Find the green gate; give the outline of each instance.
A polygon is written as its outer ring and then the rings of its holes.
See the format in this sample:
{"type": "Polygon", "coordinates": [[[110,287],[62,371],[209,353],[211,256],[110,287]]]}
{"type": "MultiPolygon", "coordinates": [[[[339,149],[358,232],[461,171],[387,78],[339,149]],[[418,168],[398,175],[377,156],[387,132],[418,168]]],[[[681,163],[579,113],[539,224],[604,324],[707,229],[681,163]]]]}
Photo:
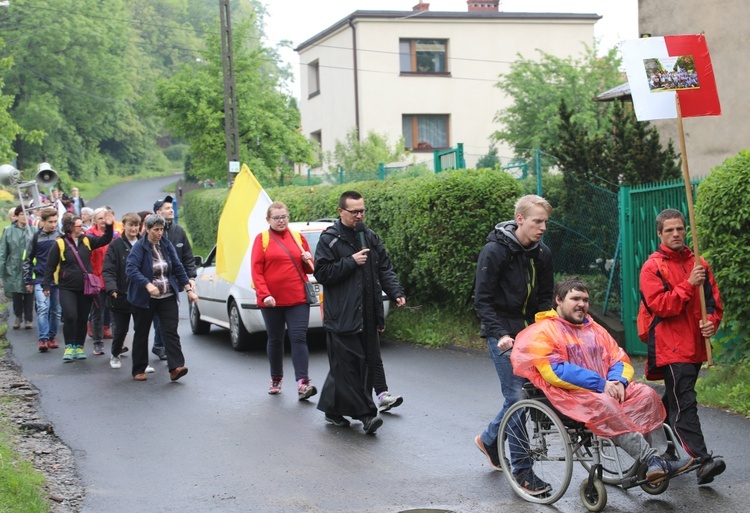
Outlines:
{"type": "MultiPolygon", "coordinates": [[[[636,318],[639,306],[639,276],[641,267],[650,254],[657,249],[659,242],[656,232],[655,219],[659,212],[667,208],[679,209],[685,216],[689,226],[689,220],[684,180],[678,180],[632,186],[623,185],[620,189],[619,199],[620,229],[622,244],[622,320],[625,332],[626,352],[631,355],[646,355],[646,346],[637,337],[636,318]]],[[[702,178],[691,179],[693,199],[695,199],[696,188],[702,178]]]]}

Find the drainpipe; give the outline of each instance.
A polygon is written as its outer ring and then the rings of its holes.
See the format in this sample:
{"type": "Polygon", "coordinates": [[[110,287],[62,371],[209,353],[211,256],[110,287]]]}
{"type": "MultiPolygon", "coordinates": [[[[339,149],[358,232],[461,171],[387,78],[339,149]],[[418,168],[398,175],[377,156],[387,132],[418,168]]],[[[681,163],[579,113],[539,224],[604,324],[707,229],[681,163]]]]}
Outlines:
{"type": "Polygon", "coordinates": [[[356,33],[356,29],[353,23],[353,18],[349,18],[349,25],[352,31],[353,60],[354,82],[355,117],[355,127],[357,131],[357,135],[358,141],[361,141],[360,129],[359,108],[358,78],[357,42],[356,33]]]}

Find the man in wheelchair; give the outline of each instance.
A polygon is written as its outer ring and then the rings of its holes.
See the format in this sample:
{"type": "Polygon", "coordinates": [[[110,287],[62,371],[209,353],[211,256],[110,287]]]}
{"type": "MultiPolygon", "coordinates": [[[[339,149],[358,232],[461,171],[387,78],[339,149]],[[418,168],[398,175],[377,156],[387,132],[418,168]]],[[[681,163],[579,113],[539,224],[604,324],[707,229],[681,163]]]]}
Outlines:
{"type": "Polygon", "coordinates": [[[527,378],[544,393],[552,405],[564,415],[583,423],[596,435],[607,437],[631,456],[648,465],[646,477],[650,482],[657,482],[691,467],[694,463],[693,458],[687,457],[675,460],[666,460],[661,454],[668,448],[663,426],[666,412],[658,394],[647,385],[632,381],[634,373],[629,358],[607,331],[588,315],[589,297],[587,284],[577,278],[566,278],[555,285],[556,309],[537,314],[535,323],[525,329],[517,336],[511,360],[515,374],[527,378]]]}

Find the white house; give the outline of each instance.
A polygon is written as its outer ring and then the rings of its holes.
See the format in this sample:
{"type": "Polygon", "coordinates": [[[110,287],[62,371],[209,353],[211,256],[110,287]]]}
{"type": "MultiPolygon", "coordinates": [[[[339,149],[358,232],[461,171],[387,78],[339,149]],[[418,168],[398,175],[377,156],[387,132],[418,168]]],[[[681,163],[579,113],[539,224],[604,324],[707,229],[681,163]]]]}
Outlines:
{"type": "MultiPolygon", "coordinates": [[[[467,165],[472,168],[477,160],[488,152],[491,134],[500,127],[492,120],[498,111],[508,106],[511,101],[495,85],[519,54],[527,58],[539,56],[537,49],[561,57],[582,54],[585,44],[591,46],[594,41],[594,24],[601,17],[595,14],[511,13],[499,12],[497,0],[467,1],[468,10],[463,12],[431,12],[427,3],[418,3],[412,11],[356,11],[302,43],[295,49],[300,56],[302,93],[300,106],[303,133],[320,144],[324,152],[333,151],[336,140],[343,140],[350,129],[357,128],[361,136],[370,131],[387,134],[392,144],[403,134],[407,148],[412,148],[417,160],[432,163],[432,150],[453,147],[458,143],[464,143],[467,165]]],[[[511,156],[510,150],[500,147],[500,156],[511,156]]]]}

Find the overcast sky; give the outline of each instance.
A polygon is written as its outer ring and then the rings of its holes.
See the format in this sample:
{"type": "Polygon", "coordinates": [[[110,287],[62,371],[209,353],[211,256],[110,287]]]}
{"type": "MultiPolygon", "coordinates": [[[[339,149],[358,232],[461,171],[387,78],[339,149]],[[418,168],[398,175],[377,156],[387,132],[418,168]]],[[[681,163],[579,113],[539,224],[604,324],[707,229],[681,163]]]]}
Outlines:
{"type": "MultiPolygon", "coordinates": [[[[419,0],[264,0],[269,14],[265,21],[268,44],[273,46],[281,40],[291,40],[294,47],[357,10],[383,10],[410,11],[419,0]]],[[[595,36],[601,40],[602,49],[609,49],[621,40],[638,38],[637,0],[503,0],[501,4],[501,10],[507,12],[561,12],[594,13],[604,16],[595,26],[595,36]]],[[[431,11],[467,11],[467,0],[433,0],[429,2],[431,11]]],[[[282,58],[287,62],[292,64],[295,75],[299,73],[299,57],[293,50],[282,52],[282,58]]],[[[296,80],[291,86],[291,93],[299,98],[300,93],[299,85],[296,80]]]]}

